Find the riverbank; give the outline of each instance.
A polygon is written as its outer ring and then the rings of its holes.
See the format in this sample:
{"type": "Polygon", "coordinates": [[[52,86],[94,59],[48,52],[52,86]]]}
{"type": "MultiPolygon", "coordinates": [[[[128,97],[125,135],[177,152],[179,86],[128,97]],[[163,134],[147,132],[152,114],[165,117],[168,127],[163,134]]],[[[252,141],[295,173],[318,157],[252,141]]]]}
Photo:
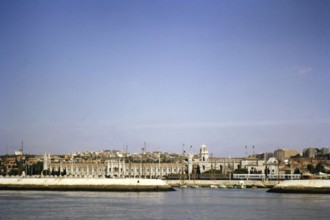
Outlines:
{"type": "Polygon", "coordinates": [[[280,193],[311,193],[326,194],[330,194],[330,180],[326,180],[314,179],[312,180],[291,180],[283,181],[267,191],[267,192],[280,193]]]}
{"type": "Polygon", "coordinates": [[[43,177],[45,178],[25,177],[2,177],[0,180],[0,190],[46,190],[81,191],[173,191],[174,189],[164,181],[159,179],[121,179],[99,178],[73,178],[67,177],[51,178],[43,177]]]}
{"type": "Polygon", "coordinates": [[[184,180],[186,181],[178,180],[166,180],[167,184],[173,187],[179,187],[183,185],[187,186],[188,187],[197,187],[195,186],[202,187],[208,187],[215,186],[222,187],[227,186],[225,187],[229,188],[237,186],[242,186],[242,185],[246,188],[271,188],[275,186],[278,182],[279,181],[273,181],[243,180],[184,180]]]}

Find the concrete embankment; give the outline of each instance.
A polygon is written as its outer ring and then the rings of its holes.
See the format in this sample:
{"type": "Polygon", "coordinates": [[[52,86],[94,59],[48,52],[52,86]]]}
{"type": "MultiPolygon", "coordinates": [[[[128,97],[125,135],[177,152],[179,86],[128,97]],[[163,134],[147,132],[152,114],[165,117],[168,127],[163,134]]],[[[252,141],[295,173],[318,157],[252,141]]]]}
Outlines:
{"type": "Polygon", "coordinates": [[[290,180],[284,181],[278,184],[266,192],[283,193],[311,193],[326,194],[330,194],[330,180],[324,180],[317,179],[313,180],[290,180]]]}
{"type": "Polygon", "coordinates": [[[52,190],[85,191],[170,191],[174,190],[172,187],[162,180],[156,179],[121,179],[99,178],[71,178],[67,177],[59,178],[44,178],[10,177],[2,177],[0,180],[0,190],[52,190]]]}
{"type": "Polygon", "coordinates": [[[230,186],[236,186],[241,185],[243,184],[246,188],[250,188],[254,187],[259,188],[270,188],[274,186],[279,182],[275,181],[247,180],[183,180],[185,181],[179,180],[166,180],[167,184],[168,184],[173,187],[177,187],[184,184],[185,185],[189,187],[197,186],[202,187],[209,187],[212,185],[221,186],[219,185],[230,186]]]}

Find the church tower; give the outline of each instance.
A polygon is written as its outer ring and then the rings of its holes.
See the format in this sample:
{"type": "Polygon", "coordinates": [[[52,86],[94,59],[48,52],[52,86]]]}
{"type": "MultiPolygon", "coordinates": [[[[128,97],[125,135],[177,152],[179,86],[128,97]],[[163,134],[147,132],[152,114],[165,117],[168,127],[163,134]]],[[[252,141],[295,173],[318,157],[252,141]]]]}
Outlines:
{"type": "Polygon", "coordinates": [[[50,167],[49,166],[51,162],[50,153],[47,155],[47,153],[44,154],[43,166],[43,170],[48,170],[50,167]]]}
{"type": "Polygon", "coordinates": [[[200,150],[200,162],[206,162],[204,163],[208,162],[209,154],[208,149],[206,145],[201,145],[200,150]]]}
{"type": "Polygon", "coordinates": [[[199,157],[200,155],[199,162],[200,172],[202,173],[210,169],[210,165],[208,159],[209,159],[209,155],[208,148],[207,149],[206,145],[201,145],[200,149],[200,153],[199,157]]]}

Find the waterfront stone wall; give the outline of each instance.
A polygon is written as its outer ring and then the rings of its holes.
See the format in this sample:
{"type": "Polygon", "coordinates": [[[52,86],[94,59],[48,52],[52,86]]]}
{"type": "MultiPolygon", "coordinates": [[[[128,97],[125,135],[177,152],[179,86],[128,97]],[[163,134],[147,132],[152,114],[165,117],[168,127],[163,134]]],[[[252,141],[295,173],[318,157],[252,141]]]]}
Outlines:
{"type": "Polygon", "coordinates": [[[330,194],[330,180],[313,179],[307,180],[290,180],[284,181],[278,184],[269,190],[268,192],[283,193],[321,193],[330,194]]]}
{"type": "Polygon", "coordinates": [[[46,178],[48,177],[40,178],[16,177],[6,178],[8,177],[2,177],[0,180],[0,189],[5,190],[75,190],[108,191],[162,191],[173,190],[168,184],[163,181],[159,179],[120,179],[98,178],[68,178],[64,177],[58,178],[46,178]]]}
{"type": "Polygon", "coordinates": [[[219,185],[232,186],[243,185],[248,188],[256,187],[259,188],[270,188],[274,186],[279,182],[277,181],[269,181],[249,180],[243,180],[245,181],[239,180],[183,180],[185,181],[179,180],[166,180],[166,183],[174,187],[178,187],[182,185],[185,185],[189,187],[197,186],[204,187],[209,187],[212,185],[221,186],[219,185]]]}

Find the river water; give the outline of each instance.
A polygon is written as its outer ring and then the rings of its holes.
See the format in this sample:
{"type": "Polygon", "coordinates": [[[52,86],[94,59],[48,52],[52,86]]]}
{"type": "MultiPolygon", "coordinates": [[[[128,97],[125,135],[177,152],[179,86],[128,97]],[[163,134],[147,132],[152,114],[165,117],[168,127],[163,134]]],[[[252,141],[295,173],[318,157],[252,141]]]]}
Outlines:
{"type": "Polygon", "coordinates": [[[0,219],[181,219],[269,219],[329,219],[330,213],[330,195],[304,194],[282,194],[268,193],[263,189],[214,189],[204,188],[194,189],[186,188],[182,189],[178,188],[173,192],[66,192],[24,191],[0,191],[0,219]]]}

